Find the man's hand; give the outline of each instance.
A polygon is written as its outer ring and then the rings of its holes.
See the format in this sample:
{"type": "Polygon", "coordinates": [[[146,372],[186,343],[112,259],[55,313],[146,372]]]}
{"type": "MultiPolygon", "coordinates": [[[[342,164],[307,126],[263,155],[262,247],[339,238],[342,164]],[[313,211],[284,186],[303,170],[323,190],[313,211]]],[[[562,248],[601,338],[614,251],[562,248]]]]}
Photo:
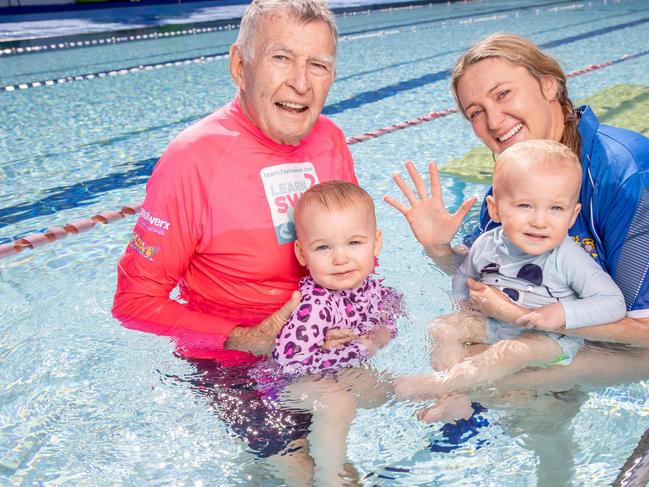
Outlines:
{"type": "Polygon", "coordinates": [[[555,303],[537,308],[515,320],[515,324],[528,328],[532,328],[544,331],[553,332],[557,331],[565,325],[565,316],[563,308],[560,303],[555,303]]]}
{"type": "Polygon", "coordinates": [[[435,162],[430,162],[429,169],[431,192],[429,196],[425,183],[413,163],[409,160],[405,165],[415,188],[417,195],[402,178],[400,174],[396,174],[393,179],[410,204],[410,207],[389,196],[385,196],[384,200],[399,211],[406,217],[417,240],[422,244],[429,256],[451,254],[450,242],[458,230],[461,223],[476,200],[475,196],[464,201],[458,210],[452,214],[446,209],[442,197],[439,177],[435,162]]]}
{"type": "Polygon", "coordinates": [[[521,307],[516,304],[506,295],[497,289],[479,282],[468,277],[467,282],[469,293],[468,305],[471,310],[484,316],[489,317],[506,322],[513,323],[520,317],[529,313],[528,309],[521,307]]]}
{"type": "Polygon", "coordinates": [[[301,298],[299,291],[294,291],[290,299],[277,311],[271,315],[255,327],[250,327],[238,326],[233,328],[225,344],[224,348],[249,352],[255,355],[270,355],[276,338],[281,329],[299,303],[301,298]]]}

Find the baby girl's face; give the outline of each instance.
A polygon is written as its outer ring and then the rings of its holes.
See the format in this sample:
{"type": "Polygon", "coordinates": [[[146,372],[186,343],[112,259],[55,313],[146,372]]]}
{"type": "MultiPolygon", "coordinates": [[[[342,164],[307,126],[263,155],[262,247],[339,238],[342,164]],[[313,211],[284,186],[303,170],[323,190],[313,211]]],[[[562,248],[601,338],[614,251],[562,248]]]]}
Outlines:
{"type": "Polygon", "coordinates": [[[300,218],[299,238],[296,244],[296,255],[301,264],[308,268],[313,279],[323,287],[334,290],[352,289],[360,286],[374,268],[374,258],[379,255],[381,244],[381,233],[376,228],[375,221],[369,209],[362,204],[340,209],[330,210],[313,205],[303,209],[300,218]]]}

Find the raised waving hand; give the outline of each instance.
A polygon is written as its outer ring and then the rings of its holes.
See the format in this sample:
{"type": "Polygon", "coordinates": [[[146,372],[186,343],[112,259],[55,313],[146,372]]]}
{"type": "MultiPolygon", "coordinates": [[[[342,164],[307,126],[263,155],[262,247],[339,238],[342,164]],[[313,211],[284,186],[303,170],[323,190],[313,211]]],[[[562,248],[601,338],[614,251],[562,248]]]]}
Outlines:
{"type": "Polygon", "coordinates": [[[416,239],[420,242],[430,257],[440,264],[445,264],[449,262],[439,262],[437,258],[446,259],[452,255],[450,243],[470,209],[476,201],[477,197],[472,197],[464,201],[455,213],[450,213],[445,206],[442,197],[439,176],[435,162],[429,162],[430,188],[430,195],[423,180],[412,161],[407,161],[405,165],[407,170],[414,185],[415,191],[410,187],[398,173],[394,175],[393,179],[408,201],[409,206],[387,195],[383,199],[403,214],[409,223],[416,239]]]}

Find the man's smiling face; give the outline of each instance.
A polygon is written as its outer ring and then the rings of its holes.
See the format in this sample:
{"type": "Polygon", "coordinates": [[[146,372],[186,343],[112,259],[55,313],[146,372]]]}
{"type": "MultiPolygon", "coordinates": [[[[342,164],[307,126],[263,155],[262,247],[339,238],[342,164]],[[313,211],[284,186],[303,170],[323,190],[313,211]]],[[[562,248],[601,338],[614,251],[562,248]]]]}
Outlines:
{"type": "Polygon", "coordinates": [[[243,111],[254,124],[275,142],[291,145],[296,145],[310,132],[322,110],[329,90],[335,78],[335,47],[332,33],[328,23],[320,21],[305,23],[280,10],[265,15],[255,32],[252,59],[245,60],[241,51],[235,47],[231,50],[231,71],[239,89],[239,98],[243,111]]]}

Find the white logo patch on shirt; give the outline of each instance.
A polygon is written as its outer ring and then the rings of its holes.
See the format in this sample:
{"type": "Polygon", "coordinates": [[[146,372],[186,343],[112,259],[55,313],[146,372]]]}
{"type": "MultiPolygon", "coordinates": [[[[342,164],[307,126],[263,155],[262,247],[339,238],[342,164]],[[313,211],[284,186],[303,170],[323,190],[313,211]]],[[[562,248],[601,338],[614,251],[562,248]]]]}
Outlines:
{"type": "Polygon", "coordinates": [[[277,238],[279,244],[292,243],[296,237],[295,226],[293,220],[293,209],[300,195],[319,181],[312,162],[301,162],[299,163],[283,164],[264,168],[259,172],[264,186],[265,192],[277,238]]]}

